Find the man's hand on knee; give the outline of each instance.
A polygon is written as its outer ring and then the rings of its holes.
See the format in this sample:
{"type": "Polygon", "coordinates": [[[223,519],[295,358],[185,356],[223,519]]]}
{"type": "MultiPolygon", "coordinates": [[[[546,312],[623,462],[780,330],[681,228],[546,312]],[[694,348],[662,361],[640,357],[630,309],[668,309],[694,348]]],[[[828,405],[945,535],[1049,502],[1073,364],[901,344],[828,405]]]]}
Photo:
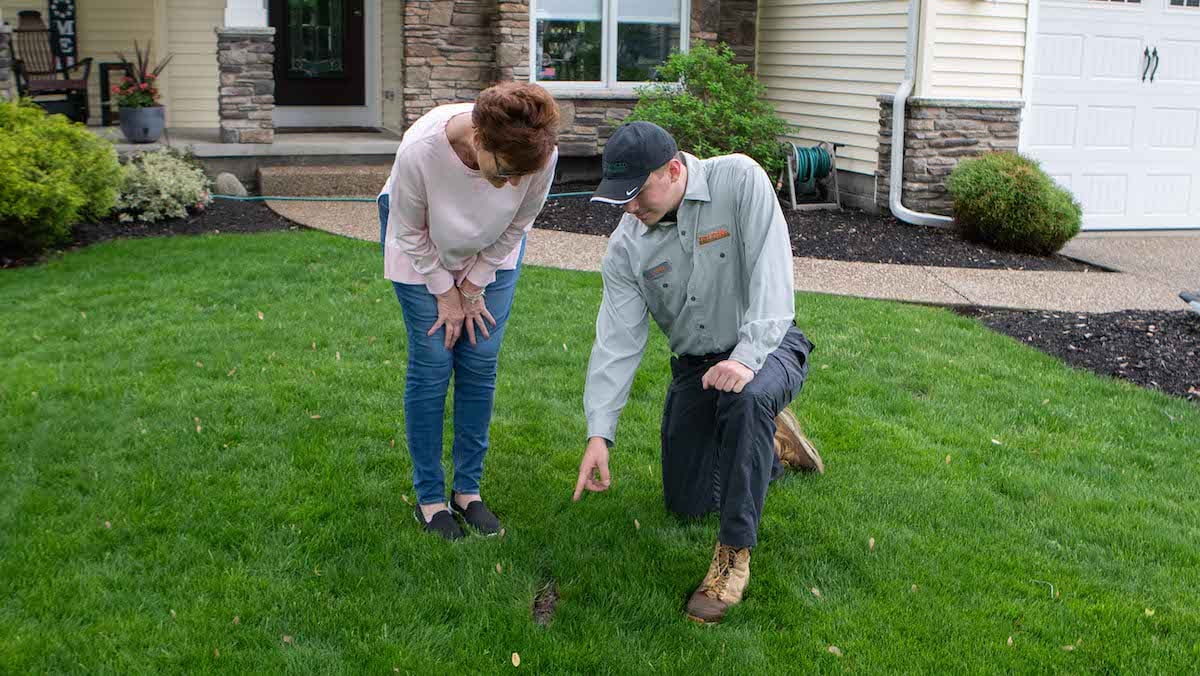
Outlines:
{"type": "Polygon", "coordinates": [[[741,393],[744,387],[754,378],[755,374],[750,368],[735,360],[726,360],[720,362],[708,370],[702,378],[702,385],[705,390],[712,388],[724,392],[741,393]]]}
{"type": "Polygon", "coordinates": [[[579,469],[578,478],[573,497],[573,501],[579,501],[585,488],[592,492],[601,492],[607,490],[611,482],[610,472],[608,466],[609,452],[606,440],[600,437],[593,437],[588,444],[579,469]]]}

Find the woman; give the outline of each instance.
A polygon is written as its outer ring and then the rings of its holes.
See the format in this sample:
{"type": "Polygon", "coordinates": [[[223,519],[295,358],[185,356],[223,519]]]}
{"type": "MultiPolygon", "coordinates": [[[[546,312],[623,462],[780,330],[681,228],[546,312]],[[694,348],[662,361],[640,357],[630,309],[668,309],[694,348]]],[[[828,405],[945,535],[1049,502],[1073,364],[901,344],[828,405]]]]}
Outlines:
{"type": "Polygon", "coordinates": [[[451,540],[464,536],[450,509],[479,532],[490,535],[500,532],[500,523],[483,501],[478,489],[489,438],[498,357],[524,251],[524,238],[544,204],[556,169],[559,110],[553,98],[540,86],[508,82],[483,91],[474,103],[440,105],[421,117],[405,132],[388,181],[378,199],[386,278],[391,280],[402,309],[408,337],[408,366],[404,399],[407,437],[417,501],[414,516],[424,529],[451,540]],[[455,379],[454,398],[453,489],[447,505],[442,467],[442,433],[447,391],[452,372],[455,379]]]}

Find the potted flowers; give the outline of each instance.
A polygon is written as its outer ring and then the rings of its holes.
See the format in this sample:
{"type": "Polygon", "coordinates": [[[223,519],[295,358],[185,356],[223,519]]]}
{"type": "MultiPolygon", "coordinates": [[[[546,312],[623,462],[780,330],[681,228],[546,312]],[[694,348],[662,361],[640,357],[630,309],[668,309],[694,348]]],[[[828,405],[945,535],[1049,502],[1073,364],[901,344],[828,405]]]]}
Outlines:
{"type": "Polygon", "coordinates": [[[151,70],[149,69],[150,43],[144,53],[135,40],[136,63],[132,63],[121,53],[116,54],[126,68],[128,74],[122,78],[119,84],[112,87],[112,92],[118,104],[121,131],[130,143],[151,143],[157,141],[163,130],[165,123],[164,107],[159,103],[158,78],[173,56],[168,56],[151,70]]]}

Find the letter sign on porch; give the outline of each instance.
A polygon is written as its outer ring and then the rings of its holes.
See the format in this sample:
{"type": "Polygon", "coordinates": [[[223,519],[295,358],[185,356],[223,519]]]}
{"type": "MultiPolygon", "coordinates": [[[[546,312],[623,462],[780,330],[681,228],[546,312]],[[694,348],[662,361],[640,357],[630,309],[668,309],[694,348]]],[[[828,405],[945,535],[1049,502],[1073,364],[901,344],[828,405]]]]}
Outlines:
{"type": "Polygon", "coordinates": [[[55,51],[59,55],[66,61],[65,66],[75,66],[77,55],[76,0],[49,0],[49,26],[55,51]]]}

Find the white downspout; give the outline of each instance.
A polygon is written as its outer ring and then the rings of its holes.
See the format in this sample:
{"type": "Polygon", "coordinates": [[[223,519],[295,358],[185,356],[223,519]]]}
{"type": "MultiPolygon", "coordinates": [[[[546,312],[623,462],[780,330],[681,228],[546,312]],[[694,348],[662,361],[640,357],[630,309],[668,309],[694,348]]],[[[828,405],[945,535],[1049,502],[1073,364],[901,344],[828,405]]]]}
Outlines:
{"type": "Polygon", "coordinates": [[[919,34],[919,25],[921,0],[911,0],[906,51],[905,78],[898,88],[893,101],[893,110],[891,156],[891,170],[889,174],[889,204],[891,212],[898,219],[914,225],[949,226],[954,222],[952,218],[934,214],[915,212],[902,205],[902,197],[904,163],[905,116],[906,103],[914,88],[919,34]]]}

